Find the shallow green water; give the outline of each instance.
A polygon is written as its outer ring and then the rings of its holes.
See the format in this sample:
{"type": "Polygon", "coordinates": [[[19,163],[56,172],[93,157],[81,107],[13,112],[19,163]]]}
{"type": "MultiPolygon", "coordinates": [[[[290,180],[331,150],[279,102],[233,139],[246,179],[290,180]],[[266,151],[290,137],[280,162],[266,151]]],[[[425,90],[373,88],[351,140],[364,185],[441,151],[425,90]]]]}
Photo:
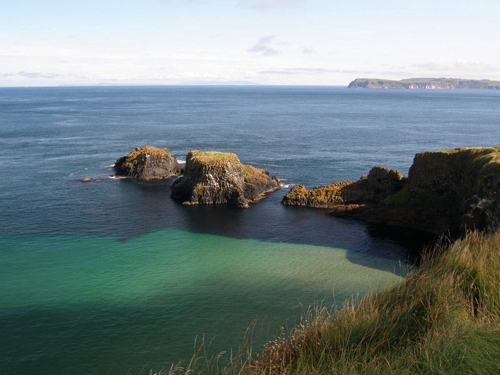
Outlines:
{"type": "Polygon", "coordinates": [[[322,300],[327,306],[333,302],[333,294],[339,302],[352,295],[385,287],[400,281],[401,267],[397,261],[363,255],[359,262],[372,267],[357,264],[355,256],[347,260],[345,250],[318,246],[245,240],[166,229],[125,241],[108,238],[74,237],[0,237],[0,296],[3,358],[0,373],[8,373],[14,368],[20,372],[42,369],[44,373],[125,373],[130,369],[137,374],[143,366],[156,369],[191,355],[195,336],[205,334],[207,338],[215,337],[213,351],[227,350],[239,343],[246,327],[256,318],[267,318],[264,333],[255,337],[256,344],[261,345],[287,320],[291,325],[300,315],[303,307],[322,300]]]}

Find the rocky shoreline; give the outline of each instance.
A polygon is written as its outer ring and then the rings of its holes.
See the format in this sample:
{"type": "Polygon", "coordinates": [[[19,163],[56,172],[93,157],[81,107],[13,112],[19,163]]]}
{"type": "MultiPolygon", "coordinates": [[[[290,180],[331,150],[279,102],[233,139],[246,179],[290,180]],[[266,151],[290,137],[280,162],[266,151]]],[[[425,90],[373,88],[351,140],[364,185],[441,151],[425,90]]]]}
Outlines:
{"type": "Polygon", "coordinates": [[[344,181],[308,190],[302,185],[295,186],[282,200],[282,204],[320,208],[330,208],[333,216],[351,217],[373,223],[416,229],[439,235],[447,232],[451,234],[463,233],[470,229],[493,231],[500,228],[500,146],[488,148],[470,148],[418,153],[406,179],[399,172],[375,166],[368,176],[364,176],[358,181],[344,181]]]}
{"type": "MultiPolygon", "coordinates": [[[[407,178],[399,172],[379,166],[373,167],[368,174],[357,181],[343,181],[324,186],[308,189],[303,185],[294,186],[282,199],[283,205],[330,209],[332,216],[355,218],[373,223],[416,229],[438,235],[445,233],[456,234],[472,229],[491,231],[500,228],[500,146],[485,148],[467,148],[417,153],[407,178]]],[[[194,150],[187,154],[185,168],[181,167],[174,156],[165,149],[148,146],[144,146],[117,160],[114,167],[116,175],[139,181],[148,181],[179,177],[171,186],[171,198],[187,205],[211,205],[226,204],[247,209],[250,204],[259,201],[267,194],[280,188],[280,180],[266,170],[243,164],[235,153],[194,150]]]]}

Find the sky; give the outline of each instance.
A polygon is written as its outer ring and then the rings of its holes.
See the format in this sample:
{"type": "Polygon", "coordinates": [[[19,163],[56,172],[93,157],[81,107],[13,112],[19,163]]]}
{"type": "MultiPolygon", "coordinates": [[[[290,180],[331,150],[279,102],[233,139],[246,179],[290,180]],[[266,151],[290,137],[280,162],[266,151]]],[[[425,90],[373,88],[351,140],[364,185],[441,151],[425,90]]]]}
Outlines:
{"type": "Polygon", "coordinates": [[[355,78],[375,78],[398,79],[417,77],[444,77],[500,80],[500,1],[431,0],[232,0],[85,0],[0,0],[0,86],[117,85],[238,84],[288,85],[346,85],[355,78]]]}

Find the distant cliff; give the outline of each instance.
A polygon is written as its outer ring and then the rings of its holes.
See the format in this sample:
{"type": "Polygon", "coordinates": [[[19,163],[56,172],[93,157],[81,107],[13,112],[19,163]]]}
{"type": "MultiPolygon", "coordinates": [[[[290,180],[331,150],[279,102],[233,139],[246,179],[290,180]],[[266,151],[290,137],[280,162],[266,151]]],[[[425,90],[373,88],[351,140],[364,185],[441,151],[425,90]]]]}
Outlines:
{"type": "Polygon", "coordinates": [[[495,90],[500,90],[500,81],[482,80],[455,79],[449,78],[418,78],[406,79],[399,81],[380,79],[375,79],[359,78],[352,81],[347,88],[387,89],[472,89],[495,90]]]}

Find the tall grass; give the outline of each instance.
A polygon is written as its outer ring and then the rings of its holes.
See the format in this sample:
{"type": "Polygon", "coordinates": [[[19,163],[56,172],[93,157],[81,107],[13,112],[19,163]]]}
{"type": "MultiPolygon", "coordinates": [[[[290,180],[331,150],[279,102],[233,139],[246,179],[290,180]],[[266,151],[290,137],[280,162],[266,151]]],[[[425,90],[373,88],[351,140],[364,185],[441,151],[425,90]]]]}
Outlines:
{"type": "MultiPolygon", "coordinates": [[[[202,345],[189,364],[176,366],[159,374],[216,374],[439,374],[500,374],[500,233],[486,235],[474,232],[446,247],[436,246],[419,268],[410,273],[402,284],[382,293],[369,295],[360,302],[348,301],[338,310],[330,310],[323,308],[309,309],[304,315],[300,324],[267,345],[264,351],[255,354],[251,352],[249,341],[245,342],[237,353],[228,356],[229,365],[219,366],[220,356],[209,356],[202,345]]],[[[251,332],[246,336],[251,338],[251,332]]]]}

